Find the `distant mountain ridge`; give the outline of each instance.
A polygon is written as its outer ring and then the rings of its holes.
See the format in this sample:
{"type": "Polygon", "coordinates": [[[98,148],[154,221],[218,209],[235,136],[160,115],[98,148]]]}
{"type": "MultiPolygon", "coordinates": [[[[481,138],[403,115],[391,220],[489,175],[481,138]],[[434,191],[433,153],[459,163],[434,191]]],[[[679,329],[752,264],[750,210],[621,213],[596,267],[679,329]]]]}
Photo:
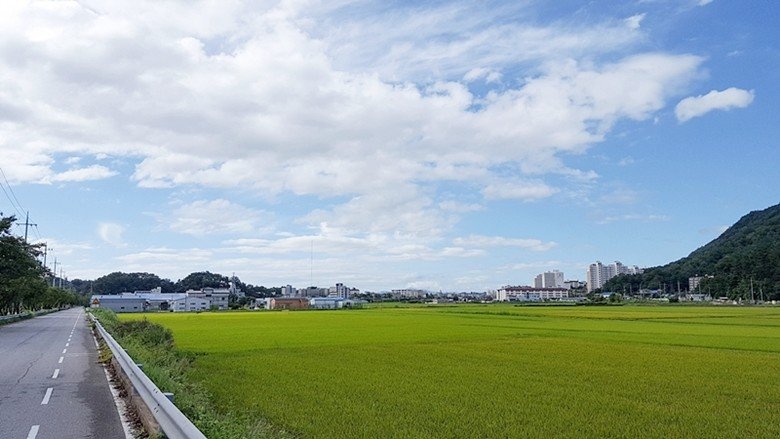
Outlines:
{"type": "Polygon", "coordinates": [[[640,287],[651,288],[666,288],[666,292],[677,291],[679,282],[680,290],[688,290],[688,278],[694,276],[714,276],[703,280],[698,290],[717,296],[741,297],[749,299],[751,295],[751,279],[754,294],[759,298],[761,293],[768,300],[780,300],[780,204],[761,210],[748,213],[714,240],[694,251],[688,256],[663,266],[649,268],[641,275],[619,276],[610,280],[604,285],[603,290],[621,292],[630,285],[635,290],[640,287]]]}

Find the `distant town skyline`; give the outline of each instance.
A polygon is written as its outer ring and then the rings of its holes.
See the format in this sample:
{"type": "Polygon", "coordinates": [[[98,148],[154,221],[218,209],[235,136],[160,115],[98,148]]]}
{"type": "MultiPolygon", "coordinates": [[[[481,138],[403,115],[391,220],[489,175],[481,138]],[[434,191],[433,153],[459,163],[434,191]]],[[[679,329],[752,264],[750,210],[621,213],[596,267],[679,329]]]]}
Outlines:
{"type": "Polygon", "coordinates": [[[423,289],[435,291],[481,291],[530,283],[537,274],[557,269],[580,281],[595,260],[649,267],[675,261],[710,241],[745,214],[776,204],[780,181],[779,46],[776,25],[780,4],[695,0],[576,2],[177,2],[86,0],[78,2],[1,3],[0,13],[0,213],[19,217],[15,231],[23,235],[25,214],[30,213],[29,239],[47,243],[49,267],[55,259],[67,278],[93,279],[114,271],[151,272],[174,281],[198,270],[232,274],[254,285],[354,285],[362,290],[423,289]]]}

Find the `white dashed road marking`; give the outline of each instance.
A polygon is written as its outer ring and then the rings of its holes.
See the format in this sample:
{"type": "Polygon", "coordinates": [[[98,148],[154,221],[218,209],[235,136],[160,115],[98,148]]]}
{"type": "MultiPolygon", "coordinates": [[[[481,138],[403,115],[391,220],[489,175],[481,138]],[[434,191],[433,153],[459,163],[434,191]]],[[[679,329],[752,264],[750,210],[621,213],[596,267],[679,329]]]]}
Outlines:
{"type": "Polygon", "coordinates": [[[48,388],[46,391],[45,395],[41,403],[41,405],[46,405],[48,404],[52,394],[53,390],[53,388],[48,388]]]}
{"type": "Polygon", "coordinates": [[[52,379],[56,379],[59,375],[60,371],[60,369],[55,369],[53,375],[52,374],[52,379]]]}
{"type": "Polygon", "coordinates": [[[60,357],[58,361],[59,364],[63,363],[64,357],[60,357]]]}
{"type": "Polygon", "coordinates": [[[38,425],[33,425],[30,430],[27,436],[27,439],[34,439],[37,437],[38,431],[40,426],[38,425]]]}

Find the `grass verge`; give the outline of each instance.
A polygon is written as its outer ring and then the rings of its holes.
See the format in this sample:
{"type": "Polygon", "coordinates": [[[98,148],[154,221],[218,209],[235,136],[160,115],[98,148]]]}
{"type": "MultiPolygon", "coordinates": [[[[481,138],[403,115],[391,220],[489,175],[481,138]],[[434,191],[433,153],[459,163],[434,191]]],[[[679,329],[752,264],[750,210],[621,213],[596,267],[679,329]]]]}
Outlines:
{"type": "Polygon", "coordinates": [[[189,376],[195,357],[177,350],[170,330],[145,319],[134,321],[120,322],[113,311],[96,309],[91,311],[104,327],[121,345],[137,363],[142,363],[144,372],[162,391],[174,393],[174,404],[210,439],[269,438],[287,438],[295,436],[273,426],[263,419],[250,418],[247,414],[232,412],[221,412],[214,409],[211,397],[206,389],[197,383],[189,376]]]}

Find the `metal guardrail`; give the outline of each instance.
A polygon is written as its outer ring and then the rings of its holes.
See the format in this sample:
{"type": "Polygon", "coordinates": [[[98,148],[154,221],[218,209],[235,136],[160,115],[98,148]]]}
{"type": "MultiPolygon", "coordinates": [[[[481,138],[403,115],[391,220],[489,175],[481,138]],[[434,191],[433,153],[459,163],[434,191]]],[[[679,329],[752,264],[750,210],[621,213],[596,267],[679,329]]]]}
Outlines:
{"type": "Polygon", "coordinates": [[[170,439],[206,439],[206,437],[164,394],[143,372],[126,352],[104,328],[96,318],[90,314],[90,318],[95,322],[96,327],[110,349],[122,369],[129,379],[137,393],[142,399],[160,426],[164,434],[170,439]]]}

